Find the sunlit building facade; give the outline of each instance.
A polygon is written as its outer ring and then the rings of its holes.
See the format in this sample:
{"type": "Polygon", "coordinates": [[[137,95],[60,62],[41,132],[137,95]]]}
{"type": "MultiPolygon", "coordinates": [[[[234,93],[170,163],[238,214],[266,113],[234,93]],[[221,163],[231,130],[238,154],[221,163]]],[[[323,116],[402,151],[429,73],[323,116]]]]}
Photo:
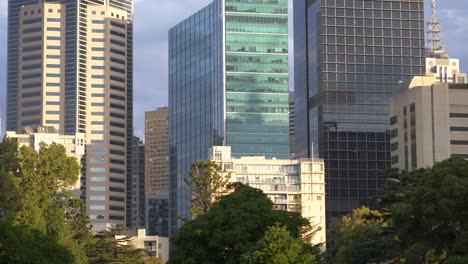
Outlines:
{"type": "Polygon", "coordinates": [[[76,133],[84,133],[86,140],[86,152],[82,162],[81,197],[86,203],[87,212],[93,225],[96,230],[114,226],[125,226],[126,196],[126,183],[132,180],[132,152],[133,120],[132,116],[133,98],[133,0],[9,0],[8,5],[8,48],[7,129],[21,133],[26,129],[36,129],[40,127],[53,127],[61,134],[72,135],[76,133]]]}

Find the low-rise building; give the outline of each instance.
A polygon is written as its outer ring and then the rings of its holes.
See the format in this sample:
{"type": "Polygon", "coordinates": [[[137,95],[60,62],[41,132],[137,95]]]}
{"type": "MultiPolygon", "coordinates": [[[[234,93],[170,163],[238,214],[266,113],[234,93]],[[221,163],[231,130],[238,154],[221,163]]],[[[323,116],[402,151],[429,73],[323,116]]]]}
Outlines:
{"type": "MultiPolygon", "coordinates": [[[[68,156],[76,157],[79,164],[81,164],[81,160],[85,153],[85,133],[78,133],[71,135],[63,135],[58,133],[55,128],[49,127],[39,127],[35,130],[27,127],[24,134],[20,134],[13,131],[6,131],[6,137],[16,139],[20,147],[25,146],[29,147],[39,152],[40,147],[40,143],[52,144],[53,143],[59,144],[64,146],[66,150],[68,156]]],[[[74,197],[80,197],[80,180],[78,180],[74,186],[70,189],[74,197]]]]}
{"type": "Polygon", "coordinates": [[[299,212],[313,224],[318,230],[312,241],[313,244],[318,244],[326,242],[325,221],[325,184],[324,161],[319,159],[286,160],[280,159],[267,159],[264,157],[249,157],[233,158],[231,155],[231,148],[228,146],[215,146],[210,149],[210,159],[215,161],[222,166],[224,175],[228,178],[230,182],[240,182],[255,188],[261,189],[272,201],[276,209],[299,212]]]}
{"type": "Polygon", "coordinates": [[[468,159],[468,84],[450,83],[441,83],[433,76],[416,76],[409,82],[401,83],[390,102],[391,148],[391,155],[392,167],[408,170],[431,166],[435,163],[453,157],[460,157],[468,159]]]}
{"type": "Polygon", "coordinates": [[[156,257],[161,259],[165,262],[167,262],[169,258],[169,237],[151,236],[146,236],[146,229],[138,229],[137,236],[131,236],[119,235],[115,237],[119,244],[124,245],[133,245],[137,249],[144,249],[147,253],[149,257],[156,257]]]}

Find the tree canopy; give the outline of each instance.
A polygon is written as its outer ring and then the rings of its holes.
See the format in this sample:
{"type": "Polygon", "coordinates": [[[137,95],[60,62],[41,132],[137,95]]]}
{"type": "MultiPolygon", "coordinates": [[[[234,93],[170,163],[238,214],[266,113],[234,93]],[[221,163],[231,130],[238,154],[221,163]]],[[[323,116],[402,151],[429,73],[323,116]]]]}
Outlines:
{"type": "Polygon", "coordinates": [[[292,238],[299,239],[304,229],[309,225],[309,221],[305,219],[298,213],[274,210],[272,201],[260,190],[238,183],[230,185],[233,192],[220,198],[218,202],[214,203],[207,212],[193,220],[186,222],[181,228],[178,235],[173,241],[175,248],[171,255],[170,263],[240,263],[242,255],[258,249],[257,242],[262,238],[269,227],[278,224],[285,227],[292,238]]]}
{"type": "Polygon", "coordinates": [[[366,208],[357,209],[349,216],[345,216],[331,226],[331,236],[336,240],[337,254],[333,259],[335,263],[367,263],[366,260],[378,263],[389,263],[389,261],[402,261],[406,263],[468,263],[468,228],[466,224],[468,216],[468,162],[460,158],[452,158],[438,163],[431,168],[424,168],[412,171],[389,170],[385,172],[386,187],[378,199],[380,207],[379,211],[372,211],[366,208]]]}

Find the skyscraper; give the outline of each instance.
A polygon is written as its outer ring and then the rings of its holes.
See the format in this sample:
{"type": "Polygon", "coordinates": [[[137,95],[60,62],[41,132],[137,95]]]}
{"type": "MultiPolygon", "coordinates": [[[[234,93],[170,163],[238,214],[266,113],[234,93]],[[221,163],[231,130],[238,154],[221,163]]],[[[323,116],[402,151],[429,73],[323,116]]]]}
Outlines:
{"type": "Polygon", "coordinates": [[[147,206],[147,218],[146,227],[148,235],[157,235],[167,237],[169,233],[169,163],[168,132],[168,107],[161,107],[156,110],[145,112],[145,142],[146,146],[145,153],[145,182],[147,206]]]}
{"type": "Polygon", "coordinates": [[[287,0],[270,1],[258,0],[216,0],[174,27],[169,32],[169,119],[171,230],[175,231],[177,227],[177,216],[188,217],[188,210],[191,198],[183,179],[187,177],[191,163],[199,159],[208,159],[208,149],[214,145],[228,145],[232,147],[232,153],[234,157],[254,155],[289,159],[288,97],[288,19],[287,0]]]}
{"type": "Polygon", "coordinates": [[[373,1],[359,0],[298,0],[293,2],[294,22],[294,65],[296,137],[296,158],[309,157],[324,158],[326,167],[327,219],[341,216],[360,206],[372,206],[372,197],[378,194],[380,182],[376,174],[377,170],[386,168],[390,166],[389,100],[398,83],[424,73],[424,23],[423,0],[377,0],[373,1]]]}
{"type": "Polygon", "coordinates": [[[9,0],[9,7],[7,113],[7,129],[23,133],[24,128],[53,127],[62,134],[86,133],[86,153],[82,171],[82,197],[86,202],[87,211],[96,230],[111,226],[125,224],[125,186],[127,175],[131,175],[131,152],[133,127],[132,123],[133,83],[132,22],[133,4],[131,0],[67,0],[55,1],[9,0]]]}

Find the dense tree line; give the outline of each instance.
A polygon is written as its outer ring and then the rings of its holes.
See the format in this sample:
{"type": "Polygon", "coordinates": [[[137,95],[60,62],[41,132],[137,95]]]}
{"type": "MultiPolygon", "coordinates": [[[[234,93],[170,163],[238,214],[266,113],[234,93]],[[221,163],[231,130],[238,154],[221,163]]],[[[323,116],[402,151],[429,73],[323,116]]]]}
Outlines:
{"type": "Polygon", "coordinates": [[[93,234],[82,201],[71,197],[67,189],[74,184],[78,179],[80,168],[76,158],[67,156],[64,146],[53,144],[49,145],[42,143],[38,152],[28,147],[18,148],[17,141],[7,138],[0,145],[0,263],[41,263],[56,264],[71,263],[75,264],[91,263],[145,263],[149,262],[144,251],[133,249],[133,246],[119,245],[114,235],[123,233],[122,229],[108,230],[93,234]]]}
{"type": "Polygon", "coordinates": [[[335,221],[332,225],[330,235],[334,240],[337,251],[336,255],[329,257],[329,263],[434,263],[457,264],[468,263],[468,161],[458,158],[452,158],[439,163],[430,168],[419,169],[411,172],[394,170],[385,171],[386,186],[383,192],[378,198],[379,210],[370,210],[366,208],[355,209],[352,214],[335,221]]]}

